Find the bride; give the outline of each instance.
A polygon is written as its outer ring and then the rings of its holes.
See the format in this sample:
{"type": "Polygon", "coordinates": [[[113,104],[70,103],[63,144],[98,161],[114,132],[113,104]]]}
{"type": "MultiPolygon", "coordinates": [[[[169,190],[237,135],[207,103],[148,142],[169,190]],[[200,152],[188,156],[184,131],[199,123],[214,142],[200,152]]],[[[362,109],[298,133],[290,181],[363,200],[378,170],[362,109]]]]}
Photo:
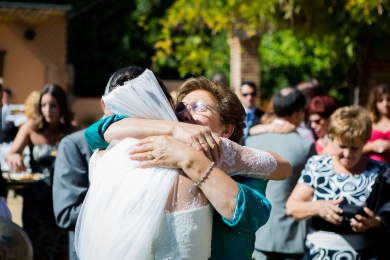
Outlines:
{"type": "MultiPolygon", "coordinates": [[[[99,158],[96,152],[90,162],[96,161],[96,165],[91,167],[92,183],[80,214],[76,229],[76,249],[80,259],[206,259],[210,257],[212,221],[212,209],[209,200],[220,215],[228,220],[233,220],[235,216],[236,200],[245,188],[237,184],[228,177],[222,170],[231,175],[244,175],[266,179],[270,172],[275,172],[277,162],[283,163],[283,159],[274,155],[241,147],[227,139],[222,139],[224,150],[223,156],[216,169],[206,161],[201,173],[195,174],[184,165],[181,167],[188,176],[173,169],[150,168],[146,170],[141,170],[138,163],[128,159],[128,152],[135,147],[137,140],[126,139],[107,151],[103,157],[99,158]],[[218,199],[215,192],[210,192],[210,183],[216,176],[222,191],[218,195],[226,198],[218,199]],[[261,159],[259,163],[248,165],[244,164],[240,166],[239,161],[249,163],[252,158],[261,159]],[[229,210],[225,210],[227,201],[233,202],[229,210]],[[198,185],[194,186],[195,181],[198,185]]],[[[177,120],[152,73],[146,70],[142,75],[118,88],[103,98],[107,108],[115,114],[143,118],[177,120]]],[[[217,116],[215,122],[219,120],[218,110],[213,111],[212,100],[203,103],[197,99],[197,103],[189,102],[191,108],[200,113],[208,113],[217,116]]],[[[133,159],[141,159],[145,157],[149,163],[158,162],[159,153],[146,152],[133,155],[133,159]]],[[[230,136],[235,129],[231,128],[221,135],[230,136]]],[[[267,211],[267,203],[263,197],[262,207],[267,211]]],[[[191,148],[186,146],[180,148],[183,152],[191,148]]],[[[174,168],[180,165],[169,165],[174,168]]],[[[175,110],[183,109],[177,106],[175,110]]],[[[197,157],[198,153],[191,156],[197,157]]]]}

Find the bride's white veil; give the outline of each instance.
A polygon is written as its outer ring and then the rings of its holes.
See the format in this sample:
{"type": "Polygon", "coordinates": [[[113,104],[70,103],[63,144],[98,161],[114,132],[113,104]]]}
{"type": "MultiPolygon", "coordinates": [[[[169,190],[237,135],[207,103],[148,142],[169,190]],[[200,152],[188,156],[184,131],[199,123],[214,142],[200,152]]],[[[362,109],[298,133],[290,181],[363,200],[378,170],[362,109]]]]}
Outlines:
{"type": "MultiPolygon", "coordinates": [[[[137,169],[138,162],[129,159],[129,153],[138,140],[127,138],[116,145],[105,153],[94,168],[93,179],[78,218],[75,234],[75,246],[77,254],[81,260],[88,259],[147,259],[151,251],[154,237],[164,211],[164,207],[168,196],[177,175],[177,170],[161,168],[137,169]]],[[[117,115],[139,118],[170,120],[177,121],[169,103],[152,72],[146,69],[140,76],[133,80],[126,82],[123,86],[119,86],[110,93],[103,97],[107,109],[117,115]]]]}

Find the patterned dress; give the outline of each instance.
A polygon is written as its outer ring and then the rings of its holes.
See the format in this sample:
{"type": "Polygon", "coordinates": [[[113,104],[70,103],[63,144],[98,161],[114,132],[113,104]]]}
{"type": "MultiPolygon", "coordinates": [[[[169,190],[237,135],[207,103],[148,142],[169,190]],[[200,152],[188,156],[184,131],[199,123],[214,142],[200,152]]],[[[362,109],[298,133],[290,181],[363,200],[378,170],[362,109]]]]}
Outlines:
{"type": "MultiPolygon", "coordinates": [[[[363,206],[369,197],[378,174],[381,174],[388,171],[388,165],[371,159],[368,162],[365,171],[360,174],[338,174],[334,172],[332,165],[332,156],[313,156],[308,161],[303,171],[298,183],[311,186],[314,190],[313,201],[322,200],[336,200],[344,197],[344,203],[363,206]]],[[[312,227],[307,237],[305,245],[305,259],[357,259],[359,254],[367,245],[368,241],[363,234],[353,232],[347,220],[343,220],[343,223],[339,226],[333,225],[317,217],[314,217],[312,227]]]]}
{"type": "Polygon", "coordinates": [[[37,145],[33,146],[27,147],[30,154],[25,158],[29,160],[27,164],[30,171],[34,173],[38,172],[43,174],[47,177],[36,183],[30,185],[21,192],[24,200],[22,217],[24,230],[26,231],[33,245],[34,253],[37,254],[63,253],[68,251],[68,234],[67,230],[59,228],[56,223],[54,215],[52,197],[52,184],[54,168],[54,162],[55,158],[52,154],[52,152],[57,150],[57,146],[47,145],[37,145]]]}

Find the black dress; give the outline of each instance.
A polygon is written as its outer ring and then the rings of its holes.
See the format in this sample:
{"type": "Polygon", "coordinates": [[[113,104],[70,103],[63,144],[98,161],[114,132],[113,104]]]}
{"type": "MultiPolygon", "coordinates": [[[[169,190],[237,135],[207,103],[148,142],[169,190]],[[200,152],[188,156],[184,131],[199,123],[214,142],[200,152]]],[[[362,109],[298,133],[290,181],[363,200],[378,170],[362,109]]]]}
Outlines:
{"type": "Polygon", "coordinates": [[[47,145],[37,145],[28,147],[30,152],[28,168],[30,169],[32,173],[43,173],[46,178],[36,183],[30,185],[21,192],[24,199],[22,217],[24,229],[27,233],[32,242],[35,254],[63,253],[68,251],[68,234],[67,230],[58,227],[55,221],[52,197],[52,183],[53,177],[55,156],[52,155],[52,152],[57,150],[57,146],[47,145]]]}

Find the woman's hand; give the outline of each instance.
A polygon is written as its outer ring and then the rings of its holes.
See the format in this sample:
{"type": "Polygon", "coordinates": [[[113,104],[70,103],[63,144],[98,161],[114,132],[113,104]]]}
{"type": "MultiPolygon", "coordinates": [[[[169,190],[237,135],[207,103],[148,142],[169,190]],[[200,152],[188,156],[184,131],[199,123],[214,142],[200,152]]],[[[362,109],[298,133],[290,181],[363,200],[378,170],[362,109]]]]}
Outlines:
{"type": "Polygon", "coordinates": [[[343,199],[342,197],[341,199],[335,200],[328,200],[330,201],[320,200],[316,201],[316,207],[317,215],[324,219],[326,221],[335,225],[340,225],[342,221],[342,217],[338,214],[343,214],[343,210],[337,206],[338,204],[342,203],[343,199]]]}
{"type": "Polygon", "coordinates": [[[388,140],[378,139],[376,141],[370,142],[366,144],[363,151],[366,152],[370,152],[381,153],[390,150],[390,143],[388,140]]]}
{"type": "Polygon", "coordinates": [[[134,160],[141,161],[139,168],[157,167],[179,168],[183,168],[181,164],[187,158],[198,151],[193,149],[185,143],[173,137],[169,136],[155,136],[153,137],[149,137],[141,140],[137,143],[137,147],[133,149],[130,153],[130,159],[134,160]]]}
{"type": "Polygon", "coordinates": [[[362,215],[357,214],[354,219],[351,219],[350,223],[351,227],[354,232],[363,232],[369,229],[379,228],[381,224],[381,219],[380,217],[375,215],[369,208],[365,207],[364,206],[363,210],[367,213],[368,217],[360,216],[362,215]]]}
{"type": "Polygon", "coordinates": [[[280,134],[286,133],[290,133],[296,131],[296,126],[289,122],[285,121],[282,122],[282,124],[277,121],[275,121],[270,124],[271,125],[270,132],[277,133],[282,133],[280,134]]]}
{"type": "Polygon", "coordinates": [[[22,156],[21,156],[18,154],[13,154],[8,156],[7,157],[7,163],[9,164],[10,168],[18,172],[21,172],[26,171],[26,168],[24,164],[22,156]]]}
{"type": "Polygon", "coordinates": [[[205,153],[206,157],[213,161],[218,165],[218,163],[222,156],[222,144],[220,138],[218,134],[212,132],[209,127],[194,124],[182,123],[176,123],[174,127],[172,135],[176,138],[188,144],[195,149],[205,153]]]}

